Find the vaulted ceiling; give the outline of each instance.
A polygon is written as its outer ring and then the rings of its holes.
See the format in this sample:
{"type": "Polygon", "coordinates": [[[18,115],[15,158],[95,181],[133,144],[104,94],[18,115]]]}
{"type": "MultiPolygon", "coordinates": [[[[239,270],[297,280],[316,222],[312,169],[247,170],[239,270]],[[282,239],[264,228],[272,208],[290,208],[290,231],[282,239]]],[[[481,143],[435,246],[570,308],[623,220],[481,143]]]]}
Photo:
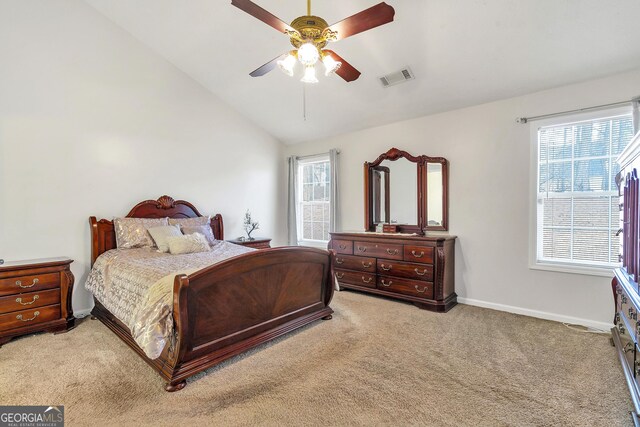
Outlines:
{"type": "MultiPolygon", "coordinates": [[[[360,79],[348,84],[338,77],[319,77],[320,83],[306,86],[306,121],[303,115],[303,84],[276,69],[264,77],[251,78],[249,72],[291,48],[287,37],[231,5],[229,0],[84,0],[271,134],[287,144],[323,138],[364,128],[510,97],[620,72],[640,67],[640,32],[637,27],[640,16],[640,1],[629,0],[386,0],[396,11],[394,22],[332,44],[331,48],[362,72],[360,79]],[[383,89],[378,77],[407,66],[412,69],[417,79],[400,85],[383,89]]],[[[376,4],[380,0],[313,0],[312,13],[324,18],[331,24],[376,4]]],[[[306,0],[253,0],[258,4],[287,22],[306,13],[306,0]]]]}

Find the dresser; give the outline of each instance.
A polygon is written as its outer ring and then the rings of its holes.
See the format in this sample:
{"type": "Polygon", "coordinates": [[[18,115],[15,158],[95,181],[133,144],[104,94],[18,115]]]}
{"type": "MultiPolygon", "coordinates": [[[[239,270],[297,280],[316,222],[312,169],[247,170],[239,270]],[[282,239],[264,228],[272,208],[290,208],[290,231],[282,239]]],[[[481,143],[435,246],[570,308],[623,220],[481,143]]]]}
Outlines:
{"type": "Polygon", "coordinates": [[[446,235],[436,236],[420,236],[397,234],[371,233],[341,233],[331,233],[329,248],[336,252],[333,266],[335,277],[340,287],[410,301],[420,308],[433,311],[446,312],[457,303],[454,280],[454,264],[455,236],[446,235]]]}
{"type": "Polygon", "coordinates": [[[614,270],[615,277],[612,282],[613,294],[615,305],[614,328],[612,328],[612,341],[616,349],[632,399],[635,411],[631,413],[635,425],[640,425],[637,418],[640,411],[640,349],[639,345],[640,325],[638,314],[640,307],[639,281],[640,275],[640,181],[638,176],[640,171],[640,132],[621,154],[618,159],[620,171],[615,180],[618,184],[620,199],[620,218],[621,242],[620,255],[621,267],[614,270]]]}
{"type": "Polygon", "coordinates": [[[74,327],[74,319],[71,304],[71,298],[74,281],[74,277],[70,270],[70,265],[73,261],[67,258],[51,258],[38,260],[11,262],[0,265],[0,346],[18,336],[41,331],[58,332],[66,331],[74,327]]]}
{"type": "Polygon", "coordinates": [[[249,247],[256,249],[266,249],[271,247],[269,242],[273,239],[267,238],[256,238],[252,240],[240,240],[236,239],[232,240],[228,240],[228,242],[249,247]]]}

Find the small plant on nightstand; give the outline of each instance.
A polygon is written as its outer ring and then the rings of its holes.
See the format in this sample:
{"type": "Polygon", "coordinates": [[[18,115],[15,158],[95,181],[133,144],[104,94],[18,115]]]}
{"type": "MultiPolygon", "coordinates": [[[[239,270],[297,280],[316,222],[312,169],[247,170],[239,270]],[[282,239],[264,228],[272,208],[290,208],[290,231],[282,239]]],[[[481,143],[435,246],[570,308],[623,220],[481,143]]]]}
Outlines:
{"type": "Polygon", "coordinates": [[[245,231],[246,231],[247,235],[247,240],[253,240],[255,239],[251,237],[251,233],[255,230],[259,229],[259,224],[257,221],[253,221],[249,210],[247,210],[245,214],[244,223],[243,223],[245,231]]]}

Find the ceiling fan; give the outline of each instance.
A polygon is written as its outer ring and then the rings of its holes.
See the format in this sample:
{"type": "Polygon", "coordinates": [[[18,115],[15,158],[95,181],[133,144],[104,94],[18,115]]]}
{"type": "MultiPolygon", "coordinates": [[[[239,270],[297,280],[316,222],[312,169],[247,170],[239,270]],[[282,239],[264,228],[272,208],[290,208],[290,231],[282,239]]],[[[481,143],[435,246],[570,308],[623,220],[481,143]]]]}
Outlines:
{"type": "Polygon", "coordinates": [[[361,73],[332,50],[324,49],[328,43],[337,41],[393,21],[395,10],[390,6],[383,2],[360,12],[330,26],[320,17],[311,15],[311,0],[307,0],[307,15],[296,18],[289,25],[261,7],[249,0],[232,0],[231,4],[287,35],[295,49],[268,62],[249,74],[253,77],[263,76],[277,66],[289,76],[293,76],[296,63],[299,62],[304,68],[304,74],[301,81],[307,83],[318,83],[314,67],[318,61],[322,62],[327,76],[334,72],[348,82],[358,79],[361,73]]]}

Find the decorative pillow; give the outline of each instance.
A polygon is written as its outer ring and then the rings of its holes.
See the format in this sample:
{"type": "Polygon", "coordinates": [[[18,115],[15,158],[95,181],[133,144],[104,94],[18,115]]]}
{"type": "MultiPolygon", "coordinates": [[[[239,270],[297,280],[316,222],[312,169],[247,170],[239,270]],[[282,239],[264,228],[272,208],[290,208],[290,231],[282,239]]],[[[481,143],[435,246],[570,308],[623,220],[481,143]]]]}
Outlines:
{"type": "Polygon", "coordinates": [[[182,218],[169,218],[168,220],[170,225],[189,226],[193,226],[210,225],[210,216],[203,216],[205,217],[182,218]]]}
{"type": "Polygon", "coordinates": [[[168,237],[179,236],[183,235],[178,226],[169,225],[165,226],[153,227],[147,230],[151,236],[160,252],[169,252],[169,247],[167,241],[168,237]]]}
{"type": "Polygon", "coordinates": [[[184,254],[201,252],[205,252],[210,250],[209,244],[206,238],[201,233],[193,233],[195,234],[184,235],[172,237],[168,237],[167,241],[168,243],[170,254],[184,254]]]}
{"type": "Polygon", "coordinates": [[[122,249],[148,247],[154,247],[154,242],[147,230],[149,228],[160,226],[168,226],[167,218],[114,218],[114,226],[116,237],[117,248],[122,249]]]}
{"type": "Polygon", "coordinates": [[[197,233],[204,235],[208,242],[212,246],[217,243],[212,231],[210,225],[201,225],[199,226],[182,226],[181,229],[182,233],[186,235],[197,233]]]}

